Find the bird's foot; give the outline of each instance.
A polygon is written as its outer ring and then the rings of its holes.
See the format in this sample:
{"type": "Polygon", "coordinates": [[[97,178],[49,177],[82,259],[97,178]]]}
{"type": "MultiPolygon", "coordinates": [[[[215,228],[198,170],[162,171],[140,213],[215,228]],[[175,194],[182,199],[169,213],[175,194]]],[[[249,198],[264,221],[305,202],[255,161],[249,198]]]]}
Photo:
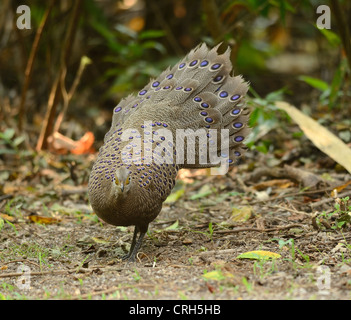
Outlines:
{"type": "Polygon", "coordinates": [[[134,255],[129,252],[129,253],[121,257],[122,261],[133,262],[135,262],[136,258],[135,260],[135,255],[134,255]]]}

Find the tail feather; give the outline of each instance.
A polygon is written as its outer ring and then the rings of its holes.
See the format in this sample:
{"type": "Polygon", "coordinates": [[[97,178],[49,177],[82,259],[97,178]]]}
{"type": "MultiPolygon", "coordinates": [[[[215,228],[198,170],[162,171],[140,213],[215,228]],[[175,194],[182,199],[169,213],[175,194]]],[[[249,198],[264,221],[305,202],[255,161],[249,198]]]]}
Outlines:
{"type": "MultiPolygon", "coordinates": [[[[138,112],[142,118],[146,113],[142,110],[152,110],[157,114],[157,108],[163,108],[163,117],[171,117],[177,110],[178,119],[162,119],[168,123],[174,123],[175,129],[184,129],[189,128],[195,130],[203,128],[208,132],[212,129],[228,129],[230,138],[229,147],[229,164],[234,164],[236,159],[242,156],[245,150],[244,140],[250,131],[247,125],[249,118],[249,111],[246,106],[245,97],[248,90],[248,84],[239,76],[231,76],[232,66],[230,59],[230,49],[228,48],[224,54],[219,55],[217,52],[219,45],[209,50],[205,44],[200,44],[172,68],[168,68],[155,79],[151,80],[137,95],[129,96],[118,104],[114,110],[113,122],[111,132],[118,130],[132,113],[138,112]]],[[[182,167],[194,167],[194,165],[186,164],[182,167]]],[[[217,147],[221,148],[218,140],[217,147]]]]}

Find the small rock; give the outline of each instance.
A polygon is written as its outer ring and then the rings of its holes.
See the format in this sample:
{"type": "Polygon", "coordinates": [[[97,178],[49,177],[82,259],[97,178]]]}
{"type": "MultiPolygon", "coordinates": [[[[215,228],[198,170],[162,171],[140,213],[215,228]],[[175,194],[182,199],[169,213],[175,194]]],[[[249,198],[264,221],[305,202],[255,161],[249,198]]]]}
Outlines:
{"type": "Polygon", "coordinates": [[[192,242],[194,241],[190,238],[184,238],[182,242],[182,244],[187,245],[194,243],[192,242]]]}

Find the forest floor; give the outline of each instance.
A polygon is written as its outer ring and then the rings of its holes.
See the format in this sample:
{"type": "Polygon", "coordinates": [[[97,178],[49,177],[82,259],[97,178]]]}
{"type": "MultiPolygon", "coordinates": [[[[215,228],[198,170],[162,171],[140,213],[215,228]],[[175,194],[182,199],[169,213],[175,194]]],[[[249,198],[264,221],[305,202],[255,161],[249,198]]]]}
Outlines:
{"type": "MultiPolygon", "coordinates": [[[[181,170],[176,186],[157,219],[151,224],[135,263],[127,264],[118,258],[128,250],[134,227],[114,227],[99,220],[89,205],[87,194],[87,180],[94,156],[55,156],[46,152],[24,160],[14,156],[7,159],[7,166],[0,171],[5,182],[2,186],[0,200],[0,299],[223,299],[351,299],[351,233],[348,209],[351,205],[346,196],[351,194],[351,176],[344,171],[338,173],[329,166],[328,158],[310,145],[317,159],[291,173],[298,162],[290,161],[290,166],[280,166],[278,179],[276,170],[281,163],[274,163],[274,155],[248,152],[246,160],[223,176],[210,175],[208,170],[181,170]],[[263,251],[248,259],[238,255],[256,250],[263,251]],[[304,189],[306,175],[318,184],[304,189]],[[337,200],[332,193],[336,186],[341,200],[337,200]],[[262,170],[263,165],[273,163],[269,169],[262,170]]],[[[289,151],[296,156],[296,148],[289,151]]]]}

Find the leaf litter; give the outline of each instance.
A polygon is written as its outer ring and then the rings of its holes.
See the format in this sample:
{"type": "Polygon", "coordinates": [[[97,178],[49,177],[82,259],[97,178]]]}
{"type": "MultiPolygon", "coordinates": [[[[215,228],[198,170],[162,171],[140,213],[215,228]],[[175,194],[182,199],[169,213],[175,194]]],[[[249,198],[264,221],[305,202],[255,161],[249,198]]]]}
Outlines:
{"type": "MultiPolygon", "coordinates": [[[[128,251],[132,235],[132,227],[114,227],[99,220],[89,206],[87,194],[89,171],[96,155],[55,155],[43,152],[37,155],[6,155],[6,163],[1,164],[1,175],[4,180],[0,190],[0,297],[8,299],[23,297],[30,299],[273,299],[346,299],[350,298],[351,232],[347,216],[351,210],[346,199],[351,193],[351,176],[344,172],[340,174],[319,166],[317,161],[313,167],[294,160],[286,153],[282,155],[249,151],[246,160],[223,176],[210,176],[208,170],[182,170],[175,188],[164,205],[160,215],[151,225],[135,264],[127,265],[118,258],[128,251]],[[17,281],[23,275],[17,271],[20,265],[29,266],[31,274],[29,290],[21,289],[17,281]],[[327,291],[318,287],[321,267],[328,268],[331,281],[327,291]],[[276,164],[270,168],[267,163],[276,164]],[[279,256],[279,259],[265,259],[279,256]]],[[[326,156],[319,154],[319,160],[326,156]]]]}

